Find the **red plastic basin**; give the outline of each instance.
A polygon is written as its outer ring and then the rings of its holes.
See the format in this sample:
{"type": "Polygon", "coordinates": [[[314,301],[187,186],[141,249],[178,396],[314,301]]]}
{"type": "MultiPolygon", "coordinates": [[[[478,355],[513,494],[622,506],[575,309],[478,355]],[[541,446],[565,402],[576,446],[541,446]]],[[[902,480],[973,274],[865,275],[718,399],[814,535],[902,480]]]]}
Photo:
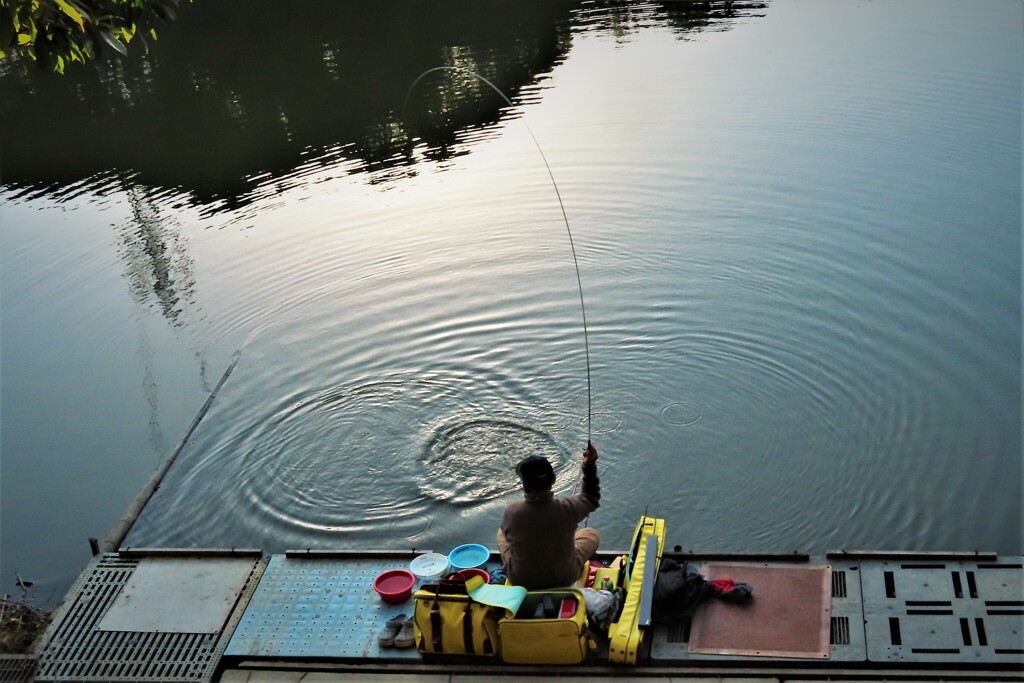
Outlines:
{"type": "Polygon", "coordinates": [[[374,581],[373,587],[385,602],[394,603],[400,603],[405,601],[410,597],[417,578],[411,571],[404,569],[392,569],[381,573],[374,581]]]}

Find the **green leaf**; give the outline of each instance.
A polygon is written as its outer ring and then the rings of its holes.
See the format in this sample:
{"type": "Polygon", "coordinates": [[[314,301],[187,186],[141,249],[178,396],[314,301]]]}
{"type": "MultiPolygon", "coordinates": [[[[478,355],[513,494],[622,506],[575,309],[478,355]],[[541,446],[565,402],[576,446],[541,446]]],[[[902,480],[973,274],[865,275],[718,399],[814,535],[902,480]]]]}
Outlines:
{"type": "Polygon", "coordinates": [[[18,45],[26,45],[32,42],[31,36],[23,33],[19,33],[17,39],[18,45]]]}
{"type": "Polygon", "coordinates": [[[114,35],[122,40],[126,44],[130,43],[134,36],[136,31],[136,27],[134,23],[129,27],[122,27],[117,29],[114,33],[114,35]]]}
{"type": "Polygon", "coordinates": [[[128,52],[126,46],[116,39],[109,31],[102,30],[98,33],[105,43],[123,56],[127,56],[128,52]]]}
{"type": "Polygon", "coordinates": [[[84,31],[84,20],[81,14],[65,0],[56,0],[58,7],[68,16],[77,23],[80,29],[84,31]]]}
{"type": "Polygon", "coordinates": [[[149,33],[153,40],[157,40],[157,33],[154,27],[149,30],[149,33]]]}

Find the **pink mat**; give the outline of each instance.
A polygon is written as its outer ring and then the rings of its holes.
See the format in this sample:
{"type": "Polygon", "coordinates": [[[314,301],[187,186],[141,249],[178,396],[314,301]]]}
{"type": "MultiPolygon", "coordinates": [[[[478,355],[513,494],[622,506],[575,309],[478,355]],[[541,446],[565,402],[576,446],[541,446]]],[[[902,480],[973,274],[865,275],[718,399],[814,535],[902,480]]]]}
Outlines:
{"type": "Polygon", "coordinates": [[[708,580],[730,578],[753,585],[753,599],[745,604],[732,604],[713,597],[703,602],[694,615],[688,649],[692,653],[748,656],[829,659],[831,593],[831,567],[817,566],[752,563],[705,563],[701,572],[708,580]]]}

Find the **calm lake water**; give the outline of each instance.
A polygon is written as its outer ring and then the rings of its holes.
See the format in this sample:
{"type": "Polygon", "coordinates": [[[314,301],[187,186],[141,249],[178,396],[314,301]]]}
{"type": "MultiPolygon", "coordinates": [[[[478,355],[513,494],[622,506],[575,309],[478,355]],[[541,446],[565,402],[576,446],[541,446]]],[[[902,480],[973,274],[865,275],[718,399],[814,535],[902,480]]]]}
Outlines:
{"type": "Polygon", "coordinates": [[[1022,4],[1006,1],[675,3],[401,4],[253,1],[246,16],[225,0],[195,0],[146,55],[58,77],[0,64],[0,203],[2,271],[2,582],[9,593],[19,572],[40,601],[59,596],[89,559],[87,537],[104,535],[163,458],[170,454],[237,351],[238,364],[127,540],[134,546],[408,548],[447,550],[461,542],[493,543],[502,507],[519,495],[512,465],[531,452],[554,460],[562,492],[570,492],[588,432],[600,451],[604,503],[591,518],[609,548],[623,548],[643,511],[667,518],[668,542],[697,550],[804,551],[847,549],[989,550],[1022,553],[1021,258],[1022,4]],[[550,163],[574,236],[589,329],[592,404],[588,405],[587,357],[573,256],[556,194],[530,131],[550,163]],[[513,107],[463,71],[434,72],[409,89],[419,74],[437,65],[474,69],[505,91],[513,107]]]}

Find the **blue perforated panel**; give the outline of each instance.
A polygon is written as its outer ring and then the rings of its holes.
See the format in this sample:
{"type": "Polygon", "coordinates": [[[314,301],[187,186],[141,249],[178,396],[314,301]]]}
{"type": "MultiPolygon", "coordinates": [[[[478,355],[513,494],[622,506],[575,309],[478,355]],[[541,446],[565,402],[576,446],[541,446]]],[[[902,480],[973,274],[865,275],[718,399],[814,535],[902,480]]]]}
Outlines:
{"type": "Polygon", "coordinates": [[[292,658],[331,658],[420,659],[416,648],[378,648],[377,635],[387,620],[403,613],[412,617],[413,602],[411,598],[404,603],[396,605],[384,603],[373,589],[373,581],[384,570],[402,567],[392,561],[377,559],[305,559],[275,555],[271,560],[225,652],[226,656],[285,659],[292,658]]]}

